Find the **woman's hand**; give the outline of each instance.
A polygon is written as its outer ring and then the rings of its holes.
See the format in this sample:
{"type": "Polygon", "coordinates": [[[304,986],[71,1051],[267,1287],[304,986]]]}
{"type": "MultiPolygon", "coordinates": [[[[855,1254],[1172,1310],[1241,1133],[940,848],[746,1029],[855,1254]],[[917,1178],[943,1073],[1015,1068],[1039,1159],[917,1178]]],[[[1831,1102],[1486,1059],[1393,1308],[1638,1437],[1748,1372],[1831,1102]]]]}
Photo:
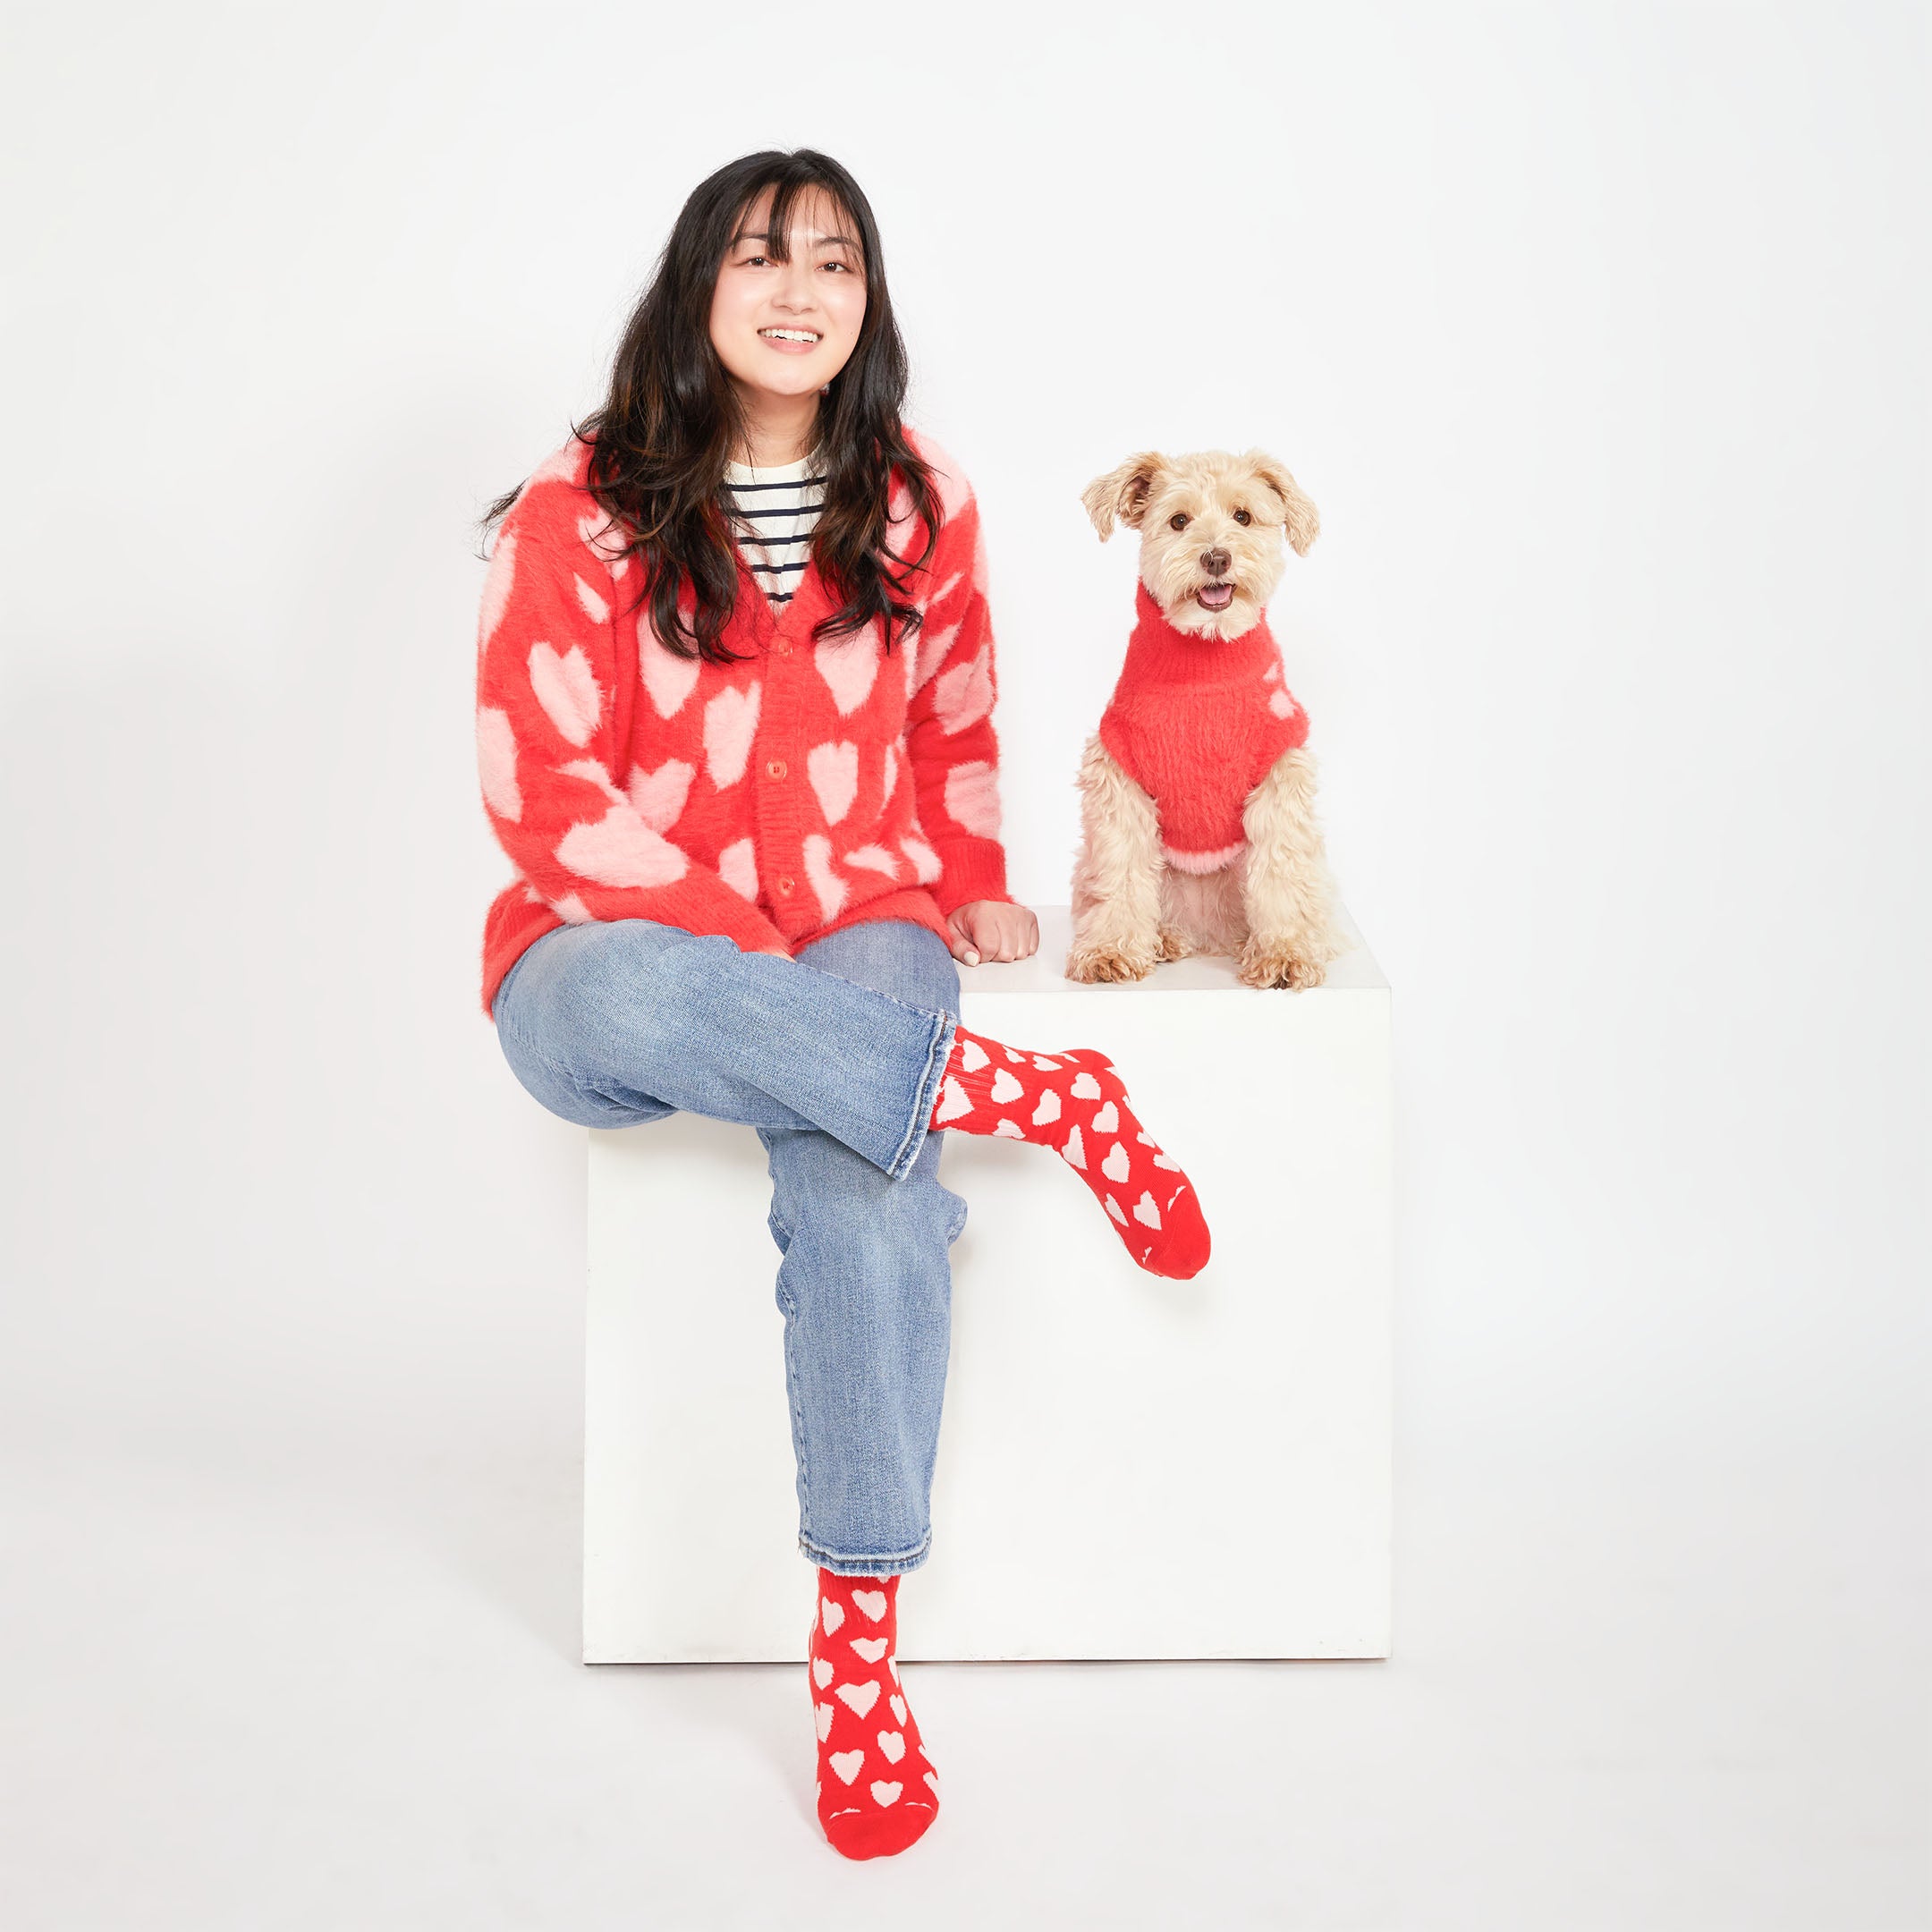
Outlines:
{"type": "Polygon", "coordinates": [[[954,958],[972,966],[985,962],[1012,962],[1030,956],[1038,947],[1038,920],[1030,909],[1002,901],[978,901],[958,907],[947,920],[953,935],[949,943],[954,958]]]}

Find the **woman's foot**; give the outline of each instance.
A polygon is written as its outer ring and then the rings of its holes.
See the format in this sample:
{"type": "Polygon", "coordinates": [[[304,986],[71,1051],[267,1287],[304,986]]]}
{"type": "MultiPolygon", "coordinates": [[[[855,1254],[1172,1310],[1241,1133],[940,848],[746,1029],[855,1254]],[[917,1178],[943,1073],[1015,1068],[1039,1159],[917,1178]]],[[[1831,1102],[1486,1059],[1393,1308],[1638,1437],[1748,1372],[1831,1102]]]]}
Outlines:
{"type": "Polygon", "coordinates": [[[1183,1280],[1198,1273],[1210,1257],[1210,1233],[1187,1175],[1146,1131],[1129,1104],[1125,1088],[1109,1059],[1093,1048],[1045,1055],[1016,1049],[959,1026],[930,1117],[931,1126],[1030,1141],[1052,1148],[1084,1178],[1135,1261],[1153,1273],[1183,1280]]]}
{"type": "Polygon", "coordinates": [[[844,1856],[856,1860],[891,1855],[911,1844],[931,1825],[938,1808],[938,1782],[905,1699],[896,1665],[898,1576],[842,1576],[820,1568],[808,1665],[818,1743],[818,1812],[827,1839],[844,1856]]]}

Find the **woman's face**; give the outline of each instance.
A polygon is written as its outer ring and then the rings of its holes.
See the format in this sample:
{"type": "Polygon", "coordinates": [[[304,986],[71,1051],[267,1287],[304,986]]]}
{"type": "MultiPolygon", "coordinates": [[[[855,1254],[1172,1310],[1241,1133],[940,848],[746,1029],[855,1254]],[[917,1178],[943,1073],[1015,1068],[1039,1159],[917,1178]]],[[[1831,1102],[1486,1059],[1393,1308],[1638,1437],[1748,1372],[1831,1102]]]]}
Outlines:
{"type": "Polygon", "coordinates": [[[790,398],[815,393],[838,375],[857,343],[868,298],[856,226],[821,190],[800,194],[790,215],[788,263],[773,259],[766,233],[772,191],[767,188],[750,205],[725,254],[714,289],[709,324],[711,340],[724,367],[748,402],[762,395],[790,398]]]}

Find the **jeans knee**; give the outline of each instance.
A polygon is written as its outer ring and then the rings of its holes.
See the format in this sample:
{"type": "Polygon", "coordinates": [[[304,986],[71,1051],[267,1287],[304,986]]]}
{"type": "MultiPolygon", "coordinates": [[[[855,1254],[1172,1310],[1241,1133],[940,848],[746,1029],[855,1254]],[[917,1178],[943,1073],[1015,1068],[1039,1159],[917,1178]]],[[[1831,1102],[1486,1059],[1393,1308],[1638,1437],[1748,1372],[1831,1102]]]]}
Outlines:
{"type": "Polygon", "coordinates": [[[716,976],[725,957],[737,952],[731,941],[720,936],[699,936],[648,920],[629,919],[605,923],[596,945],[583,948],[568,963],[557,992],[568,1003],[578,1023],[606,1038],[614,1030],[660,1030],[670,1038],[679,1030],[681,1013],[694,988],[716,976]]]}
{"type": "MultiPolygon", "coordinates": [[[[704,945],[681,930],[642,919],[568,925],[539,938],[517,962],[499,990],[494,1011],[502,1050],[521,1083],[551,1112],[579,1125],[616,1128],[662,1118],[673,1110],[623,1080],[612,1094],[600,1089],[613,1083],[612,1042],[646,1044],[654,1031],[673,1041],[676,1033],[675,998],[665,996],[665,962],[683,941],[704,945]]],[[[624,1057],[634,1066],[649,1059],[633,1051],[624,1057]]]]}
{"type": "Polygon", "coordinates": [[[653,1111],[617,1101],[584,1084],[568,1066],[547,1055],[499,1013],[496,1031],[505,1060],[521,1086],[552,1114],[580,1127],[620,1128],[662,1117],[663,1109],[653,1111]]]}
{"type": "Polygon", "coordinates": [[[731,940],[718,936],[699,936],[649,920],[629,919],[565,928],[537,943],[549,949],[538,974],[516,986],[511,1027],[547,1055],[553,1067],[586,1090],[591,1124],[623,1124],[606,1109],[632,1119],[660,1118],[671,1108],[655,1105],[639,1112],[637,1103],[654,1089],[653,1075],[678,1063],[685,1052],[694,1001],[738,952],[731,940]],[[609,1098],[597,1092],[614,1080],[621,1090],[609,1098]]]}

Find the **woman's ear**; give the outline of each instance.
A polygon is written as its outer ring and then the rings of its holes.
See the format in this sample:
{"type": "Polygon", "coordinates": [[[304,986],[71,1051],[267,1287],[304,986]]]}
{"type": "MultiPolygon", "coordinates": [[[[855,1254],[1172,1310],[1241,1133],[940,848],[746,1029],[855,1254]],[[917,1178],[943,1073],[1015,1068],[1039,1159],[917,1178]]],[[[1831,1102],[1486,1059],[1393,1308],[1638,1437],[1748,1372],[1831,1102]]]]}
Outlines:
{"type": "Polygon", "coordinates": [[[1265,453],[1256,450],[1248,452],[1245,458],[1257,478],[1282,499],[1287,540],[1298,555],[1305,555],[1319,533],[1318,513],[1311,500],[1301,491],[1286,467],[1265,453]]]}
{"type": "Polygon", "coordinates": [[[1166,458],[1157,452],[1142,452],[1092,482],[1081,492],[1081,502],[1103,542],[1111,536],[1115,518],[1129,528],[1139,529],[1156,481],[1166,466],[1166,458]]]}

